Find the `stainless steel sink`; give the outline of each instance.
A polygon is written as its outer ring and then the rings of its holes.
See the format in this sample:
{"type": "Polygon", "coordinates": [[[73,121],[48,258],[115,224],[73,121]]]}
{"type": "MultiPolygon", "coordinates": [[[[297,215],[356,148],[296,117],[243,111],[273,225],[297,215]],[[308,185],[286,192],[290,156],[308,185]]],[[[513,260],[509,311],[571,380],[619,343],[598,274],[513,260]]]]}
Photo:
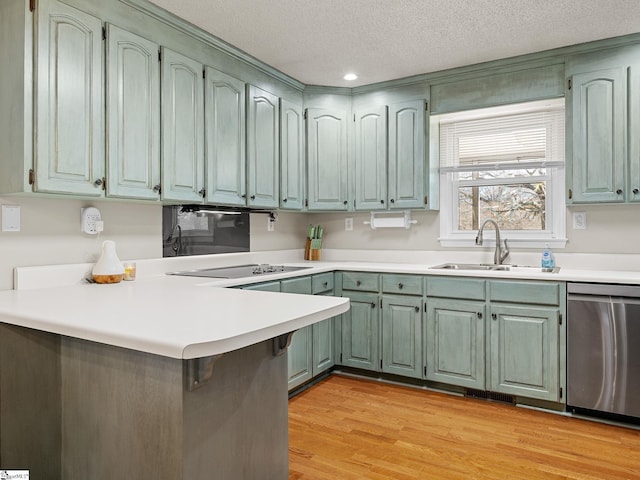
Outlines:
{"type": "Polygon", "coordinates": [[[475,264],[453,263],[447,263],[431,267],[432,269],[455,270],[493,271],[519,271],[523,272],[528,271],[535,271],[553,273],[558,273],[560,269],[558,266],[550,270],[532,266],[507,265],[505,264],[498,265],[494,264],[475,264]]]}
{"type": "Polygon", "coordinates": [[[434,266],[429,268],[436,269],[459,270],[469,270],[492,271],[498,270],[501,271],[508,271],[511,267],[508,265],[482,264],[473,264],[451,263],[445,263],[445,264],[434,266]]]}

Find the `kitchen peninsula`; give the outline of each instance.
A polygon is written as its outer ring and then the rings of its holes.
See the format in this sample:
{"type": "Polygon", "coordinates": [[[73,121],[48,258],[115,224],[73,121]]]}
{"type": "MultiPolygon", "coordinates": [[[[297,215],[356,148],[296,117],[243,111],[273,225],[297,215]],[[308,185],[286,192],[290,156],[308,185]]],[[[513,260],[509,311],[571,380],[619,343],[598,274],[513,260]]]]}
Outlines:
{"type": "Polygon", "coordinates": [[[124,282],[111,285],[88,284],[0,292],[0,425],[3,468],[27,468],[34,478],[71,479],[153,478],[162,479],[247,478],[286,479],[288,474],[287,409],[287,361],[285,351],[289,333],[348,310],[349,301],[342,298],[246,291],[209,287],[189,278],[163,277],[153,281],[124,282]]]}

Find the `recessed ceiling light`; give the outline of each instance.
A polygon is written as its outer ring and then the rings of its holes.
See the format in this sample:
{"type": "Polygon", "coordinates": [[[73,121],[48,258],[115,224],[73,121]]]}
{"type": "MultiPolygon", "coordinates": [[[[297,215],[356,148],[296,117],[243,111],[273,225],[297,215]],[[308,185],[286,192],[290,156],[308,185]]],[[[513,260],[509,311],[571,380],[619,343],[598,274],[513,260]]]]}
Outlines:
{"type": "Polygon", "coordinates": [[[359,77],[354,73],[347,73],[344,77],[343,76],[344,80],[351,81],[355,80],[359,77]]]}

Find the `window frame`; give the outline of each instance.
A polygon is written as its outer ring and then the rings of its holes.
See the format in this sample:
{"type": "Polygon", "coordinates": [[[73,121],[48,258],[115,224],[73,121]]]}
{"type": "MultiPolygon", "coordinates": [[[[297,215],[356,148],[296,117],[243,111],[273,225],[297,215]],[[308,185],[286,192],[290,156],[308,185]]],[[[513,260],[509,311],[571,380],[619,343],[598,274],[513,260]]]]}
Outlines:
{"type": "MultiPolygon", "coordinates": [[[[439,168],[440,194],[440,235],[438,239],[442,247],[462,247],[475,246],[476,231],[462,231],[458,229],[459,202],[458,189],[461,183],[466,184],[486,185],[491,184],[505,185],[518,183],[518,177],[492,180],[460,181],[456,171],[443,171],[440,167],[440,122],[444,119],[449,122],[453,119],[457,121],[526,112],[548,108],[565,108],[564,98],[539,101],[520,103],[496,107],[483,108],[475,110],[435,115],[430,118],[430,136],[432,159],[439,168]]],[[[564,199],[566,160],[562,149],[563,161],[533,162],[539,166],[543,166],[548,170],[543,177],[546,181],[545,216],[546,230],[501,230],[501,236],[509,241],[510,248],[541,248],[548,244],[551,248],[564,248],[566,244],[566,207],[564,199]]],[[[488,235],[484,237],[486,246],[495,246],[495,237],[488,235]]]]}

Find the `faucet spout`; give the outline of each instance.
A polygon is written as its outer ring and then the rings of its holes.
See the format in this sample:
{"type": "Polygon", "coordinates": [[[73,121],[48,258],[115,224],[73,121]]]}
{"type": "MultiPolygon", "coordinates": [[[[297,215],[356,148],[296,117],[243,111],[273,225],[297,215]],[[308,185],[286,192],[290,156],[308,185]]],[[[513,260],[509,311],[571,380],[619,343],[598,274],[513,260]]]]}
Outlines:
{"type": "Polygon", "coordinates": [[[486,219],[483,223],[479,230],[475,240],[476,245],[483,245],[483,233],[485,228],[488,223],[491,223],[494,227],[496,234],[496,248],[494,254],[494,264],[499,265],[503,263],[509,255],[509,251],[507,241],[505,238],[504,243],[504,249],[502,248],[501,241],[500,231],[499,226],[495,220],[491,219],[486,219]]]}

